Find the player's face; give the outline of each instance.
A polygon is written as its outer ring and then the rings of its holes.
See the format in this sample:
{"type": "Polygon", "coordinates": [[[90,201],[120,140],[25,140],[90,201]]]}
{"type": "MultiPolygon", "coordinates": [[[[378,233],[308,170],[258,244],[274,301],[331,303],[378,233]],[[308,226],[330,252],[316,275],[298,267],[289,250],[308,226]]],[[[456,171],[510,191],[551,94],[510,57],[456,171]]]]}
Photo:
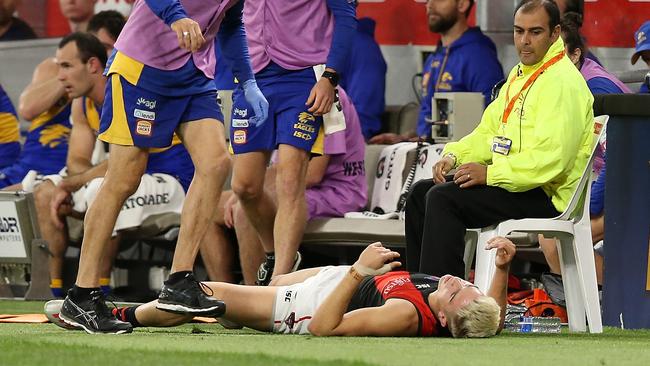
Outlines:
{"type": "Polygon", "coordinates": [[[75,42],[70,42],[56,51],[56,62],[59,68],[57,77],[64,87],[66,92],[71,99],[79,97],[88,94],[92,88],[92,80],[88,62],[84,63],[79,57],[77,47],[75,42]]]}
{"type": "Polygon", "coordinates": [[[448,316],[446,317],[453,316],[459,310],[477,298],[483,295],[479,289],[473,284],[458,277],[446,275],[440,279],[437,292],[438,292],[439,300],[443,311],[448,316]]]}
{"type": "Polygon", "coordinates": [[[565,52],[569,58],[576,67],[580,68],[579,62],[580,60],[581,51],[578,47],[572,52],[566,45],[565,48],[565,52]]]}
{"type": "Polygon", "coordinates": [[[98,38],[98,39],[102,44],[106,50],[107,52],[107,56],[108,54],[109,58],[114,48],[114,44],[116,41],[105,28],[101,28],[96,32],[91,32],[92,34],[98,38]]]}
{"type": "Polygon", "coordinates": [[[448,30],[457,22],[458,16],[458,11],[457,6],[458,0],[428,0],[426,8],[427,9],[428,25],[431,32],[438,33],[442,33],[448,30]]]}
{"type": "Polygon", "coordinates": [[[525,65],[534,65],[542,60],[550,47],[557,39],[561,28],[557,25],[552,32],[549,28],[549,17],[544,8],[541,6],[528,12],[524,12],[520,9],[515,15],[514,20],[514,42],[521,62],[525,65]]]}

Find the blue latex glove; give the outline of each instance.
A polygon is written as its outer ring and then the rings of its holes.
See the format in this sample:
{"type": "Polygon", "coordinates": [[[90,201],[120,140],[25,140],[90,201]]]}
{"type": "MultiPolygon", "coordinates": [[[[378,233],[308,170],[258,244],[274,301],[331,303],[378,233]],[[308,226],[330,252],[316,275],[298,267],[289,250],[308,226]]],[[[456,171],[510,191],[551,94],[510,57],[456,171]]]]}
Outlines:
{"type": "Polygon", "coordinates": [[[269,104],[265,97],[257,85],[255,79],[249,79],[243,83],[243,87],[245,98],[248,103],[252,108],[255,115],[249,119],[249,123],[250,123],[258,127],[263,124],[266,120],[268,116],[268,112],[269,104]]]}

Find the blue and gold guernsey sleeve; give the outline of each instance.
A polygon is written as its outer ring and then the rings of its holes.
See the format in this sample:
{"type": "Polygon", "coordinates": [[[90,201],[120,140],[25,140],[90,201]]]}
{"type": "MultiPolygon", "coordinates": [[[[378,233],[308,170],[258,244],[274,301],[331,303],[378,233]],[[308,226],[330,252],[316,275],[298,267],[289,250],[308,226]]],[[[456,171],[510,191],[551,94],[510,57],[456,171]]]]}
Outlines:
{"type": "Polygon", "coordinates": [[[70,118],[71,110],[71,103],[67,98],[63,98],[48,110],[38,116],[31,122],[23,148],[20,160],[22,164],[31,170],[35,170],[42,174],[53,174],[57,173],[65,166],[68,147],[69,138],[71,130],[70,118]]]}
{"type": "Polygon", "coordinates": [[[19,123],[16,112],[8,96],[2,87],[0,85],[0,168],[10,165],[17,160],[20,154],[20,136],[19,123]]]}

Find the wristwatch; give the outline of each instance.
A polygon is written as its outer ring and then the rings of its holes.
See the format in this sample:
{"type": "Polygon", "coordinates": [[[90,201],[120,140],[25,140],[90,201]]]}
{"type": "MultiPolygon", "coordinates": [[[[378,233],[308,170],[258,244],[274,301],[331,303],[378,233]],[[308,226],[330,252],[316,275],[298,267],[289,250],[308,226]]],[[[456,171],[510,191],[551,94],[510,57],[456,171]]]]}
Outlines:
{"type": "Polygon", "coordinates": [[[335,87],[338,85],[339,79],[339,75],[335,72],[327,71],[327,70],[323,72],[322,77],[323,77],[329,80],[333,87],[335,87]]]}
{"type": "Polygon", "coordinates": [[[448,153],[444,155],[443,158],[448,157],[453,160],[453,166],[455,169],[457,162],[457,157],[452,153],[448,153]]]}

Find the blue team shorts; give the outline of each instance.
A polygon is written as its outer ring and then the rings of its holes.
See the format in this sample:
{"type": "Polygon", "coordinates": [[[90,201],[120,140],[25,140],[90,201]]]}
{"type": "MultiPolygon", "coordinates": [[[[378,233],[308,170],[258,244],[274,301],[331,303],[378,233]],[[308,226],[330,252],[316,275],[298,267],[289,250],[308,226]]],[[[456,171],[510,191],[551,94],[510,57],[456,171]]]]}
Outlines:
{"type": "Polygon", "coordinates": [[[114,73],[109,76],[109,81],[106,86],[105,100],[102,108],[99,138],[106,142],[121,145],[157,148],[167,147],[171,145],[174,133],[180,123],[189,122],[207,118],[211,118],[223,122],[223,116],[217,103],[216,90],[194,95],[175,97],[166,96],[158,93],[143,89],[130,83],[119,74],[114,73]]]}
{"type": "Polygon", "coordinates": [[[230,143],[232,151],[236,154],[258,151],[270,151],[275,149],[281,144],[290,145],[314,154],[323,154],[323,144],[322,117],[311,114],[305,104],[316,81],[314,73],[311,68],[300,70],[286,70],[275,64],[271,64],[256,75],[257,84],[269,103],[269,109],[268,118],[261,126],[257,127],[249,123],[249,118],[255,114],[245,99],[243,89],[239,85],[233,94],[233,103],[230,133],[230,143]]]}

